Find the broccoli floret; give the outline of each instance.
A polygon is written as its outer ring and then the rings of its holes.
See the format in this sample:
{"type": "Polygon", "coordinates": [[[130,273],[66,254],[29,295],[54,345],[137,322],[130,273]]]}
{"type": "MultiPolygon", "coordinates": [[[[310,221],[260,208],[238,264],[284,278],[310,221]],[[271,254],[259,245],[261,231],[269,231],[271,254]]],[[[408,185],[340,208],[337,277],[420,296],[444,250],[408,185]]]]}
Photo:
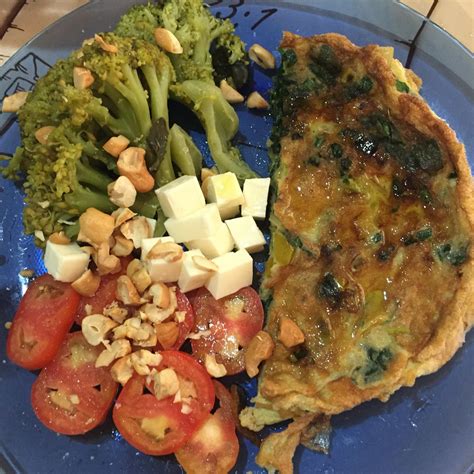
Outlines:
{"type": "Polygon", "coordinates": [[[238,116],[224,98],[219,88],[215,87],[214,80],[226,79],[235,86],[240,86],[247,81],[248,62],[243,43],[234,32],[234,27],[230,21],[215,18],[200,0],[165,0],[155,5],[135,6],[121,18],[115,30],[118,35],[137,36],[149,41],[154,41],[154,30],[158,27],[166,28],[174,33],[183,47],[183,53],[178,55],[170,55],[176,74],[177,82],[170,87],[171,98],[180,101],[196,113],[205,130],[211,154],[220,172],[233,171],[242,180],[256,175],[241,158],[239,151],[231,145],[231,141],[238,129],[238,116]]]}
{"type": "MultiPolygon", "coordinates": [[[[14,179],[23,179],[27,205],[24,211],[24,221],[27,234],[41,229],[46,237],[55,231],[64,230],[63,221],[73,221],[90,206],[110,213],[115,207],[108,198],[107,186],[118,177],[116,160],[103,150],[103,145],[112,135],[121,134],[127,136],[134,145],[147,147],[147,135],[156,122],[164,123],[168,135],[168,85],[174,78],[173,69],[167,57],[154,45],[138,39],[127,39],[105,33],[103,40],[118,47],[116,53],[105,52],[96,41],[85,45],[66,59],[58,62],[38,83],[18,113],[22,139],[22,144],[3,171],[4,176],[14,179]],[[91,87],[83,89],[76,88],[73,83],[73,71],[75,66],[87,68],[95,78],[91,87]],[[46,140],[39,143],[36,133],[43,127],[53,127],[46,140]]],[[[162,184],[175,178],[168,142],[156,168],[156,181],[162,184]]],[[[133,211],[154,218],[158,205],[156,194],[146,193],[138,196],[133,211]]],[[[153,150],[147,150],[147,159],[153,163],[153,150]]],[[[72,226],[66,229],[70,235],[72,226]]]]}
{"type": "Polygon", "coordinates": [[[244,85],[248,78],[248,60],[243,42],[234,32],[234,25],[228,20],[219,19],[213,16],[201,0],[163,0],[153,4],[134,6],[129,12],[122,17],[116,27],[115,32],[119,35],[127,37],[137,37],[153,42],[155,28],[160,27],[165,28],[174,33],[183,48],[183,53],[179,55],[170,55],[179,82],[190,79],[197,79],[207,81],[227,79],[229,83],[238,88],[244,85]]]}

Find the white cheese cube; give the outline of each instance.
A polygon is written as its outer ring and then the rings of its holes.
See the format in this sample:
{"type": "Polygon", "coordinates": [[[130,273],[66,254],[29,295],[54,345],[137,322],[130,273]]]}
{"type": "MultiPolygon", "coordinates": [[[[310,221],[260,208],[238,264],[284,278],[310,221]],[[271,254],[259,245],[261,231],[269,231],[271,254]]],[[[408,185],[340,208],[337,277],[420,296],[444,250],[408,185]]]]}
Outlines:
{"type": "Polygon", "coordinates": [[[149,235],[153,236],[155,231],[157,221],[154,219],[150,218],[146,218],[147,221],[149,225],[151,234],[149,235]]]}
{"type": "Polygon", "coordinates": [[[186,243],[185,244],[188,249],[200,249],[206,258],[214,258],[231,251],[234,247],[234,241],[226,224],[222,222],[217,231],[213,236],[206,238],[194,240],[186,243]]]}
{"type": "Polygon", "coordinates": [[[203,253],[198,249],[194,249],[186,252],[184,252],[183,263],[178,281],[178,285],[182,292],[187,292],[204,286],[212,274],[212,272],[204,270],[196,265],[192,257],[199,256],[204,257],[203,253]]]}
{"type": "Polygon", "coordinates": [[[155,191],[162,209],[166,217],[173,218],[179,218],[190,214],[204,207],[205,205],[205,199],[198,181],[195,176],[189,176],[185,175],[176,179],[155,191]]]}
{"type": "Polygon", "coordinates": [[[231,172],[210,176],[207,181],[207,193],[206,197],[208,201],[216,203],[221,214],[221,218],[224,219],[238,214],[238,210],[232,216],[232,210],[229,214],[229,211],[244,203],[244,197],[238,181],[236,175],[231,172]]]}
{"type": "Polygon", "coordinates": [[[169,235],[175,239],[178,243],[210,237],[216,233],[222,222],[219,213],[218,208],[216,204],[209,204],[202,208],[186,216],[179,218],[168,218],[164,224],[169,235]]]}
{"type": "Polygon", "coordinates": [[[252,258],[246,250],[238,250],[240,251],[227,253],[212,260],[219,269],[212,274],[205,286],[216,299],[222,298],[235,292],[244,287],[251,285],[253,276],[253,263],[252,258]]]}
{"type": "Polygon", "coordinates": [[[244,203],[242,206],[241,212],[242,216],[251,216],[257,219],[265,219],[270,183],[270,178],[254,178],[250,179],[246,179],[243,188],[244,203]]]}
{"type": "Polygon", "coordinates": [[[150,238],[142,240],[141,260],[144,261],[148,272],[153,282],[176,282],[178,279],[182,268],[183,258],[180,259],[174,262],[169,262],[162,258],[148,259],[147,256],[151,249],[159,242],[163,243],[175,241],[170,237],[158,237],[156,238],[150,238]]]}
{"type": "Polygon", "coordinates": [[[244,249],[251,253],[261,251],[265,244],[265,239],[262,233],[258,227],[253,217],[248,216],[232,219],[224,221],[228,227],[237,248],[238,249],[244,249]]]}
{"type": "Polygon", "coordinates": [[[88,268],[90,258],[89,254],[81,250],[77,243],[73,243],[65,245],[57,244],[47,241],[44,257],[44,264],[49,274],[53,276],[56,280],[64,282],[73,282],[83,274],[88,268]]]}

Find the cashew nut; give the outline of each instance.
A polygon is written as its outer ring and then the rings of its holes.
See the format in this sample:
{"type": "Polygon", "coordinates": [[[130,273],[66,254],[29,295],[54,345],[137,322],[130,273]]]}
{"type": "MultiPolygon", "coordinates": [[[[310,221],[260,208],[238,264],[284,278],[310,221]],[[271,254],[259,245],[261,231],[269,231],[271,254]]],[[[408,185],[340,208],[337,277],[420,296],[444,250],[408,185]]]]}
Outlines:
{"type": "Polygon", "coordinates": [[[94,82],[94,78],[90,70],[83,67],[73,67],[73,79],[74,87],[80,90],[86,89],[90,87],[94,82]]]}
{"type": "Polygon", "coordinates": [[[179,41],[174,34],[170,31],[164,28],[156,28],[154,31],[154,35],[156,43],[163,49],[167,52],[174,54],[183,54],[183,49],[179,41]]]}
{"type": "Polygon", "coordinates": [[[143,239],[151,237],[151,229],[149,224],[145,217],[141,216],[137,216],[130,220],[128,220],[120,226],[120,231],[127,239],[132,240],[135,248],[141,248],[141,242],[143,239]]]}
{"type": "Polygon", "coordinates": [[[99,275],[103,275],[111,273],[118,273],[121,269],[121,264],[120,259],[116,256],[109,253],[110,249],[109,244],[106,242],[100,244],[97,250],[92,254],[94,261],[96,264],[99,275]]]}
{"type": "Polygon", "coordinates": [[[287,317],[282,317],[280,321],[280,328],[278,338],[283,344],[285,347],[290,348],[303,343],[305,339],[304,333],[301,330],[296,323],[287,317]]]}
{"type": "Polygon", "coordinates": [[[178,338],[179,334],[179,327],[177,323],[173,321],[161,323],[155,325],[156,336],[158,341],[165,350],[170,349],[176,342],[178,338]]]}
{"type": "Polygon", "coordinates": [[[133,252],[134,248],[133,242],[120,235],[115,235],[115,243],[111,249],[111,254],[120,257],[124,257],[129,255],[133,252]]]}
{"type": "Polygon", "coordinates": [[[124,386],[133,375],[133,369],[131,361],[131,355],[126,355],[115,362],[111,368],[111,375],[114,380],[124,386]]]}
{"type": "Polygon", "coordinates": [[[90,297],[94,295],[97,291],[99,287],[101,280],[101,276],[94,274],[89,268],[77,279],[71,283],[72,288],[78,293],[83,296],[90,297]]]}
{"type": "Polygon", "coordinates": [[[179,260],[183,257],[183,250],[181,246],[173,242],[157,242],[150,250],[146,255],[146,259],[150,260],[155,259],[162,259],[168,262],[175,262],[179,260]]]}
{"type": "Polygon", "coordinates": [[[244,354],[245,368],[249,377],[255,377],[259,372],[258,366],[263,361],[269,359],[273,352],[274,348],[274,343],[270,335],[264,331],[259,331],[250,342],[246,349],[244,354]]]}
{"type": "Polygon", "coordinates": [[[29,93],[30,92],[20,91],[8,96],[3,99],[2,108],[2,112],[6,113],[7,112],[17,112],[20,108],[25,103],[29,93]]]}
{"type": "Polygon", "coordinates": [[[127,267],[127,275],[130,278],[140,294],[141,294],[151,285],[152,281],[150,276],[147,270],[142,262],[137,259],[133,259],[127,267]]]}
{"type": "Polygon", "coordinates": [[[136,198],[137,192],[131,181],[125,176],[120,176],[117,180],[111,183],[107,187],[107,189],[110,201],[117,206],[127,208],[133,206],[136,198]]]}
{"type": "Polygon", "coordinates": [[[98,246],[102,243],[107,242],[113,233],[115,221],[113,217],[100,211],[100,210],[93,208],[88,208],[79,218],[80,229],[77,240],[93,244],[94,246],[98,246]]]}
{"type": "Polygon", "coordinates": [[[217,174],[215,170],[214,169],[206,168],[202,168],[201,170],[201,174],[200,176],[202,184],[207,178],[208,178],[217,174]]]}
{"type": "Polygon", "coordinates": [[[105,340],[106,335],[114,328],[119,325],[116,322],[106,317],[101,314],[94,314],[85,317],[82,322],[82,332],[87,342],[93,346],[97,346],[98,345],[105,340]]]}
{"type": "Polygon", "coordinates": [[[160,308],[166,309],[170,308],[172,314],[176,308],[176,296],[175,291],[170,290],[170,288],[163,283],[159,282],[155,283],[149,288],[148,293],[153,299],[153,303],[160,308]]]}
{"type": "Polygon", "coordinates": [[[213,377],[217,378],[225,376],[227,374],[227,370],[223,364],[217,362],[215,358],[215,355],[211,354],[206,354],[205,357],[205,367],[208,373],[213,377]]]}
{"type": "Polygon", "coordinates": [[[46,126],[39,128],[35,133],[35,137],[39,143],[44,145],[48,142],[48,138],[51,133],[57,127],[51,126],[46,126]]]}
{"type": "Polygon", "coordinates": [[[116,53],[119,51],[118,50],[117,46],[107,43],[105,41],[100,35],[96,34],[95,33],[94,38],[94,39],[99,45],[103,51],[111,53],[116,53]]]}
{"type": "Polygon", "coordinates": [[[126,149],[130,143],[129,139],[122,135],[112,137],[105,142],[102,148],[109,154],[117,159],[119,157],[120,153],[126,149]]]}
{"type": "Polygon", "coordinates": [[[115,220],[115,228],[119,228],[122,224],[136,216],[136,213],[127,208],[119,208],[114,211],[113,211],[111,215],[115,220]]]}
{"type": "Polygon", "coordinates": [[[260,45],[258,44],[254,44],[249,48],[248,55],[249,53],[249,58],[257,64],[264,69],[275,69],[276,64],[275,59],[272,53],[260,45]]]}
{"type": "Polygon", "coordinates": [[[249,109],[268,109],[269,107],[269,103],[261,96],[259,92],[255,91],[249,95],[247,99],[246,104],[249,109]]]}
{"type": "Polygon", "coordinates": [[[117,287],[116,291],[118,299],[127,305],[139,305],[141,302],[140,296],[137,290],[132,281],[129,277],[125,275],[121,275],[117,281],[117,287]]]}
{"type": "Polygon", "coordinates": [[[235,103],[241,103],[245,100],[244,99],[243,95],[239,93],[236,89],[229,85],[225,79],[223,79],[220,83],[220,88],[222,93],[224,97],[228,102],[232,104],[235,103]]]}
{"type": "Polygon", "coordinates": [[[109,366],[114,360],[130,354],[132,350],[131,345],[129,341],[124,339],[114,341],[104,350],[100,353],[95,363],[95,367],[102,367],[109,366]]]}
{"type": "Polygon", "coordinates": [[[157,366],[161,363],[162,359],[161,355],[157,353],[152,353],[150,350],[141,349],[131,354],[131,361],[132,365],[136,372],[140,375],[150,375],[150,370],[149,366],[157,366]]]}
{"type": "Polygon", "coordinates": [[[146,166],[145,157],[145,151],[143,148],[135,147],[130,147],[120,153],[117,163],[117,167],[120,175],[125,176],[131,181],[137,191],[141,193],[147,192],[153,189],[155,182],[153,177],[149,172],[146,166]]]}
{"type": "Polygon", "coordinates": [[[127,316],[128,316],[128,312],[126,308],[120,307],[119,308],[118,303],[117,301],[113,301],[113,302],[105,307],[103,311],[104,316],[106,316],[112,319],[117,322],[117,323],[122,324],[127,316]]]}
{"type": "Polygon", "coordinates": [[[158,372],[156,371],[152,374],[151,378],[153,382],[153,390],[156,397],[159,400],[175,395],[178,391],[180,387],[179,380],[177,375],[175,371],[171,368],[166,368],[158,372]]]}

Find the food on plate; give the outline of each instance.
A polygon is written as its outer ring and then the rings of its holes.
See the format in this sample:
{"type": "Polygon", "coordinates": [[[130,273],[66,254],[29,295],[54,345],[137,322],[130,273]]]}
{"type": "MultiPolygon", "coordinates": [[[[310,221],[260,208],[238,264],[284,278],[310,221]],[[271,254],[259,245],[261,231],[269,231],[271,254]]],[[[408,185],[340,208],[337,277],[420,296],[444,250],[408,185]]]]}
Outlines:
{"type": "Polygon", "coordinates": [[[357,47],[341,35],[329,34],[305,38],[285,32],[281,46],[282,63],[273,91],[272,109],[274,124],[270,145],[274,191],[271,250],[262,287],[268,306],[266,329],[275,341],[275,349],[261,372],[255,406],[245,409],[240,416],[243,425],[255,430],[280,420],[294,419],[286,434],[271,435],[263,444],[257,462],[268,468],[290,473],[290,460],[302,432],[309,423],[308,415],[337,414],[374,397],[386,401],[399,387],[413,385],[417,377],[436,371],[451,358],[464,341],[464,334],[474,324],[472,239],[474,223],[473,184],[464,149],[449,126],[433,113],[418,93],[422,81],[393,58],[393,49],[377,46],[357,47]]]}

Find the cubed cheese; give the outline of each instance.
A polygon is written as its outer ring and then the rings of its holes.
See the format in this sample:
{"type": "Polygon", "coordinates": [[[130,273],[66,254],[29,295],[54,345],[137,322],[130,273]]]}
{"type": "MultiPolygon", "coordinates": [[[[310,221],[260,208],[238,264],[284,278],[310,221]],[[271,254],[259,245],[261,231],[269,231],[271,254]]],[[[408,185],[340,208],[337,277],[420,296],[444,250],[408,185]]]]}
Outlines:
{"type": "Polygon", "coordinates": [[[146,218],[147,221],[149,225],[151,233],[149,234],[152,236],[153,236],[155,231],[156,225],[157,220],[150,218],[146,218]]]}
{"type": "Polygon", "coordinates": [[[158,243],[174,242],[174,238],[168,237],[162,237],[143,239],[142,243],[141,260],[145,262],[146,267],[152,281],[157,282],[176,282],[178,279],[181,271],[183,260],[182,258],[174,262],[169,262],[162,258],[148,259],[147,256],[151,249],[158,243]]]}
{"type": "Polygon", "coordinates": [[[237,215],[239,210],[235,208],[244,203],[244,199],[236,174],[229,172],[209,177],[207,181],[207,193],[206,197],[209,203],[210,202],[216,203],[221,214],[221,218],[224,219],[237,215]],[[235,210],[234,214],[231,213],[235,210]]]}
{"type": "Polygon", "coordinates": [[[212,272],[204,270],[195,264],[193,257],[198,256],[205,258],[202,252],[198,249],[194,249],[186,252],[184,252],[183,263],[178,281],[178,285],[182,292],[187,292],[202,287],[209,279],[212,274],[212,272]]]}
{"type": "Polygon", "coordinates": [[[240,251],[227,253],[212,260],[216,265],[218,269],[211,276],[205,286],[216,299],[224,297],[252,284],[253,272],[253,262],[251,257],[246,250],[238,250],[240,251]]]}
{"type": "Polygon", "coordinates": [[[243,189],[244,203],[242,206],[241,212],[242,216],[251,216],[257,219],[264,219],[266,215],[266,210],[270,184],[270,178],[253,178],[245,180],[243,189]]]}
{"type": "Polygon", "coordinates": [[[189,176],[185,175],[178,178],[162,187],[157,189],[156,192],[160,205],[166,217],[173,218],[180,218],[191,214],[205,206],[205,199],[200,187],[198,180],[195,176],[189,176]]]}
{"type": "Polygon", "coordinates": [[[258,227],[252,216],[246,216],[224,221],[228,227],[237,248],[238,249],[244,249],[251,253],[261,251],[265,244],[265,239],[262,233],[258,227]]]}
{"type": "Polygon", "coordinates": [[[72,282],[81,276],[88,268],[90,258],[89,254],[81,250],[77,243],[73,243],[65,245],[57,244],[47,241],[44,257],[44,263],[48,273],[58,280],[64,282],[72,282]]]}
{"type": "Polygon", "coordinates": [[[231,251],[234,247],[234,241],[226,224],[225,223],[221,223],[217,231],[213,236],[206,238],[194,240],[186,243],[185,244],[188,249],[200,249],[207,258],[214,258],[231,251]]]}
{"type": "Polygon", "coordinates": [[[219,213],[218,208],[216,204],[209,204],[202,208],[184,217],[178,218],[168,218],[164,224],[169,235],[175,239],[178,243],[210,237],[216,233],[222,222],[219,213]]]}

